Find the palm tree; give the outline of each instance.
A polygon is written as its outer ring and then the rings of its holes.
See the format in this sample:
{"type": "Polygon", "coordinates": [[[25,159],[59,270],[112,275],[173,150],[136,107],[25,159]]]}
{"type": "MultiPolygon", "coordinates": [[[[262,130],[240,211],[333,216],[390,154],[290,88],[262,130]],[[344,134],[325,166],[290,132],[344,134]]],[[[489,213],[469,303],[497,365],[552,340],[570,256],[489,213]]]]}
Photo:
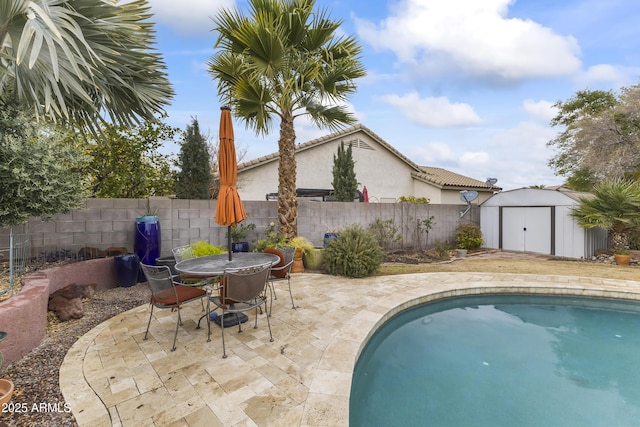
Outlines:
{"type": "Polygon", "coordinates": [[[356,90],[354,80],[365,75],[365,70],[360,61],[361,48],[354,37],[334,35],[342,22],[330,20],[326,9],[314,12],[314,0],[249,0],[250,17],[245,17],[237,9],[221,11],[214,19],[219,36],[215,46],[219,49],[211,58],[208,65],[210,73],[217,81],[218,91],[222,101],[232,107],[236,115],[258,134],[267,135],[274,119],[280,119],[278,185],[278,206],[279,234],[292,239],[297,233],[295,138],[294,120],[303,115],[308,116],[315,125],[335,130],[346,124],[354,123],[356,119],[342,103],[356,90]]]}
{"type": "Polygon", "coordinates": [[[609,231],[609,238],[610,248],[614,250],[624,250],[629,249],[630,238],[632,230],[640,225],[640,184],[636,181],[632,181],[621,179],[611,179],[596,184],[592,191],[594,197],[580,197],[580,204],[572,209],[570,215],[578,220],[578,225],[584,228],[600,227],[609,231]]]}
{"type": "Polygon", "coordinates": [[[129,125],[164,114],[163,108],[174,95],[161,56],[152,50],[153,34],[152,23],[146,21],[150,16],[146,0],[136,0],[120,5],[106,0],[1,0],[0,5],[0,101],[9,95],[31,107],[40,115],[55,121],[95,130],[101,119],[109,119],[117,125],[129,125]]]}

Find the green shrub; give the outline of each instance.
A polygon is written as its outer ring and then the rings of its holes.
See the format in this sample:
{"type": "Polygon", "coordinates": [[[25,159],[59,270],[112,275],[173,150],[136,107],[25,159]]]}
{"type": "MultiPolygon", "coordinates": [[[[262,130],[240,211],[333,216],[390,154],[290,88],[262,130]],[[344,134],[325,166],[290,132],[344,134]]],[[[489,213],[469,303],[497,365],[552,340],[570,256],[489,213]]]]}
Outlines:
{"type": "Polygon", "coordinates": [[[474,250],[480,248],[484,243],[482,236],[481,230],[479,226],[472,224],[462,224],[458,226],[456,233],[456,242],[457,248],[470,250],[474,250]]]}
{"type": "Polygon", "coordinates": [[[285,237],[279,234],[276,227],[275,222],[272,221],[266,228],[264,232],[266,237],[265,239],[261,239],[256,242],[255,250],[253,251],[259,252],[263,252],[265,248],[269,247],[272,248],[280,248],[287,245],[287,241],[285,237]]]}
{"type": "Polygon", "coordinates": [[[428,204],[430,203],[430,199],[424,197],[420,197],[418,198],[412,195],[413,196],[401,196],[398,201],[400,202],[416,204],[428,204]]]}
{"type": "Polygon", "coordinates": [[[193,255],[197,257],[211,255],[216,255],[224,253],[228,250],[222,247],[213,245],[205,241],[198,241],[191,244],[193,255]]]}
{"type": "Polygon", "coordinates": [[[331,239],[325,248],[323,256],[323,263],[330,274],[357,278],[369,276],[375,272],[380,266],[384,258],[384,252],[372,234],[357,224],[348,227],[341,231],[339,237],[335,239],[331,239]]]}
{"type": "Polygon", "coordinates": [[[400,228],[396,226],[393,219],[383,220],[378,218],[373,223],[369,224],[368,229],[374,238],[385,252],[387,252],[393,247],[394,243],[400,242],[403,236],[399,232],[400,228]]]}
{"type": "Polygon", "coordinates": [[[451,249],[449,242],[445,241],[444,242],[437,239],[436,238],[435,244],[433,250],[432,250],[435,256],[442,259],[449,258],[449,253],[451,249]]]}

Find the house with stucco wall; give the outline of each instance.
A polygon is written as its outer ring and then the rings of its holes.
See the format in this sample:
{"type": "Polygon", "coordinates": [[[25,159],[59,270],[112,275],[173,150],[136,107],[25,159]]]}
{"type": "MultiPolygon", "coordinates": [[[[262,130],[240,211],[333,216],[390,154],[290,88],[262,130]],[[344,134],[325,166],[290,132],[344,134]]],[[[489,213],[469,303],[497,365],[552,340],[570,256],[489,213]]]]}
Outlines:
{"type": "MultiPolygon", "coordinates": [[[[351,145],[353,158],[355,162],[355,171],[360,191],[366,186],[370,202],[395,202],[402,196],[426,197],[433,204],[464,204],[460,198],[460,191],[478,191],[479,197],[472,204],[479,204],[501,189],[493,185],[437,167],[419,166],[365,126],[357,125],[347,129],[297,145],[295,153],[297,168],[296,181],[299,195],[310,189],[319,190],[332,190],[334,156],[343,141],[346,146],[351,145]]],[[[273,153],[238,165],[238,191],[242,200],[264,200],[278,192],[278,153],[273,153]]]]}

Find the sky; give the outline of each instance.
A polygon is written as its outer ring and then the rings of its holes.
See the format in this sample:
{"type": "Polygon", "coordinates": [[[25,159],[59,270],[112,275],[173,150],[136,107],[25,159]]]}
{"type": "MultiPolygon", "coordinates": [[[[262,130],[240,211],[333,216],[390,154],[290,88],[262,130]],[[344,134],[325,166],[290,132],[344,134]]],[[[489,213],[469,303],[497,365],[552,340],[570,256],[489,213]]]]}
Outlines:
{"type": "MultiPolygon", "coordinates": [[[[332,19],[344,21],[338,32],[356,36],[363,49],[362,60],[368,75],[356,81],[358,91],[349,100],[349,107],[361,123],[419,165],[439,167],[483,181],[490,177],[498,179],[497,185],[507,190],[538,185],[550,186],[563,184],[565,178],[555,175],[548,163],[555,151],[547,145],[562,129],[549,125],[557,111],[552,105],[567,100],[580,90],[614,90],[638,84],[640,75],[640,2],[625,0],[345,0],[316,0],[316,9],[327,8],[332,19]]],[[[213,143],[217,141],[221,102],[218,96],[216,83],[208,73],[206,63],[213,53],[217,34],[211,19],[222,8],[236,8],[247,14],[246,0],[148,0],[155,25],[157,50],[163,55],[176,95],[167,109],[166,123],[184,130],[194,117],[213,143]]],[[[258,136],[240,121],[234,120],[235,142],[244,162],[277,151],[278,121],[267,137],[258,136]]],[[[330,134],[329,130],[316,128],[302,117],[295,121],[296,143],[301,143],[330,134]]],[[[167,152],[179,153],[179,145],[170,144],[163,148],[167,152]]]]}

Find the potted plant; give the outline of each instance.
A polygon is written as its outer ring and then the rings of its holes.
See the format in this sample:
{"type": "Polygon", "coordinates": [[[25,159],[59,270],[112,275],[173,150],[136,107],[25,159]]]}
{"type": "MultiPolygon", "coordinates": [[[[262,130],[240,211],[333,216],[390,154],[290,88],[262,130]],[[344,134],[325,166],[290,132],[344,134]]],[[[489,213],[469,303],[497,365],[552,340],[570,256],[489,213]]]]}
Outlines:
{"type": "MultiPolygon", "coordinates": [[[[13,382],[7,379],[0,379],[0,406],[1,406],[10,401],[14,390],[14,386],[13,382]]],[[[6,338],[8,334],[4,331],[0,331],[0,342],[6,338]]],[[[0,350],[0,372],[3,364],[3,355],[0,350]]]]}
{"type": "Polygon", "coordinates": [[[249,252],[249,243],[246,238],[248,232],[254,230],[256,226],[252,223],[246,224],[239,223],[230,227],[231,238],[233,243],[232,250],[234,252],[249,252]]]}
{"type": "Polygon", "coordinates": [[[630,263],[631,256],[628,250],[615,250],[614,255],[615,261],[617,265],[629,265],[630,263]]]}
{"type": "Polygon", "coordinates": [[[303,256],[311,257],[314,253],[314,246],[309,240],[302,236],[297,236],[289,241],[288,245],[295,248],[294,262],[292,268],[291,272],[304,272],[304,265],[302,260],[303,256]]]}
{"type": "Polygon", "coordinates": [[[323,222],[323,223],[327,229],[328,230],[324,233],[323,240],[323,246],[327,246],[328,243],[333,239],[335,239],[339,237],[339,233],[336,229],[331,229],[327,224],[323,222]]]}
{"type": "Polygon", "coordinates": [[[152,207],[149,198],[147,198],[144,211],[140,212],[141,216],[137,217],[136,221],[134,245],[134,251],[137,255],[141,263],[149,265],[156,265],[156,259],[160,257],[161,247],[161,233],[157,207],[152,207]]]}

